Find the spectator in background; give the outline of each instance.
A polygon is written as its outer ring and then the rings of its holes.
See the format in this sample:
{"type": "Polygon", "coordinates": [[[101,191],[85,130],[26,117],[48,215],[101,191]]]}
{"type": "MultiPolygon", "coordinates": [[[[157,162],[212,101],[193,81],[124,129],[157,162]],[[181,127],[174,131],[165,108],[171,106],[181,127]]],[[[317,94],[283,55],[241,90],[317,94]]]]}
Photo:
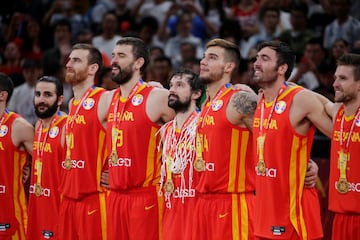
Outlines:
{"type": "Polygon", "coordinates": [[[34,92],[35,88],[35,84],[42,74],[42,69],[40,63],[34,60],[30,59],[24,59],[21,65],[22,71],[23,76],[25,81],[24,83],[15,88],[11,98],[8,104],[8,109],[17,113],[21,115],[30,123],[34,125],[37,119],[37,117],[35,113],[35,109],[33,105],[34,92]]]}
{"type": "Polygon", "coordinates": [[[242,30],[240,25],[238,21],[234,19],[226,19],[222,24],[220,27],[219,32],[219,37],[226,40],[230,41],[234,43],[240,47],[242,46],[242,30]]]}
{"type": "Polygon", "coordinates": [[[337,39],[333,44],[330,51],[329,58],[329,62],[331,66],[335,71],[336,67],[337,61],[343,54],[347,53],[351,52],[350,51],[349,45],[347,41],[343,39],[337,39]]]}
{"type": "MultiPolygon", "coordinates": [[[[92,44],[93,36],[93,32],[89,29],[83,29],[78,32],[78,33],[75,40],[76,43],[83,43],[92,44]]],[[[101,52],[103,60],[104,66],[110,67],[110,60],[105,52],[101,52]]]]}
{"type": "Polygon", "coordinates": [[[208,23],[207,29],[208,35],[208,37],[211,37],[218,36],[220,27],[223,22],[228,18],[230,14],[230,10],[226,5],[223,0],[204,0],[203,3],[203,14],[206,19],[208,23]]]}
{"type": "Polygon", "coordinates": [[[54,24],[53,29],[54,47],[47,50],[44,53],[42,62],[44,70],[44,75],[51,75],[56,77],[59,79],[64,79],[64,66],[72,47],[71,34],[72,36],[72,27],[69,21],[65,19],[62,19],[54,24]]]}
{"type": "Polygon", "coordinates": [[[294,69],[288,81],[294,82],[308,89],[313,90],[317,89],[320,85],[319,80],[317,74],[317,67],[325,61],[326,54],[326,50],[322,47],[322,38],[312,38],[306,43],[305,48],[304,54],[300,61],[294,69]]]}
{"type": "Polygon", "coordinates": [[[112,90],[117,88],[120,86],[116,82],[112,80],[112,74],[111,72],[112,68],[110,67],[103,67],[100,71],[98,75],[97,86],[101,87],[107,90],[112,90]]]}
{"type": "Polygon", "coordinates": [[[64,100],[61,106],[61,110],[68,113],[68,101],[72,98],[73,94],[70,84],[65,83],[65,64],[70,53],[72,47],[71,36],[72,29],[71,25],[69,21],[65,19],[62,19],[55,23],[53,29],[55,46],[45,51],[42,60],[43,74],[47,76],[52,76],[58,79],[63,82],[64,92],[64,100]]]}
{"type": "Polygon", "coordinates": [[[288,30],[292,28],[290,21],[290,4],[294,1],[292,0],[263,0],[261,4],[263,6],[265,6],[271,8],[278,8],[280,12],[280,16],[279,31],[282,32],[286,30],[288,30]]]}
{"type": "Polygon", "coordinates": [[[92,41],[92,45],[99,49],[100,51],[105,53],[110,60],[112,56],[112,51],[117,41],[121,39],[121,37],[118,33],[119,28],[118,27],[118,23],[117,16],[112,12],[107,12],[103,17],[103,19],[101,25],[101,34],[94,37],[92,41]]]}
{"type": "Polygon", "coordinates": [[[40,62],[42,58],[43,54],[43,50],[47,47],[46,40],[47,40],[42,33],[41,27],[39,22],[32,18],[31,18],[22,23],[22,29],[19,35],[16,39],[20,41],[22,44],[22,57],[28,59],[33,59],[40,62]]]}
{"type": "Polygon", "coordinates": [[[251,36],[255,34],[259,31],[258,27],[259,21],[258,15],[260,10],[260,5],[259,1],[255,0],[242,0],[240,1],[236,1],[236,3],[232,5],[231,10],[231,17],[237,19],[239,22],[242,29],[243,35],[242,35],[245,40],[246,40],[251,36]]]}
{"type": "Polygon", "coordinates": [[[194,61],[196,61],[200,62],[199,58],[197,58],[197,51],[196,46],[189,42],[182,42],[180,45],[180,58],[176,60],[172,67],[177,70],[178,70],[182,69],[185,62],[190,63],[194,61]]]}
{"type": "Polygon", "coordinates": [[[11,41],[6,44],[6,46],[3,55],[4,59],[4,63],[0,65],[0,72],[1,72],[9,76],[12,80],[15,87],[23,83],[24,81],[21,71],[21,43],[18,41],[11,41]]]}
{"type": "Polygon", "coordinates": [[[137,34],[139,38],[141,38],[148,47],[155,46],[159,46],[163,47],[164,43],[160,42],[157,36],[157,32],[159,27],[157,19],[151,16],[148,16],[143,18],[140,22],[138,26],[138,30],[137,34]]]}
{"type": "Polygon", "coordinates": [[[76,35],[81,29],[86,28],[89,24],[82,14],[80,14],[75,11],[74,2],[74,0],[54,0],[50,8],[45,15],[43,19],[43,23],[48,25],[51,26],[61,19],[67,19],[70,23],[72,27],[72,40],[74,40],[76,36],[76,35]]]}
{"type": "Polygon", "coordinates": [[[288,30],[282,32],[279,37],[280,40],[287,43],[295,52],[298,61],[303,55],[306,43],[315,35],[311,30],[307,28],[307,24],[308,6],[303,2],[295,2],[291,5],[290,12],[290,20],[292,28],[288,30]]]}
{"type": "Polygon", "coordinates": [[[173,3],[166,16],[160,24],[159,34],[159,38],[161,41],[165,41],[169,38],[174,36],[178,34],[178,30],[177,28],[180,16],[185,12],[189,14],[191,18],[191,28],[190,30],[193,36],[200,38],[204,42],[209,37],[208,34],[209,31],[207,29],[210,24],[204,16],[202,12],[202,9],[199,3],[195,0],[187,0],[185,1],[177,1],[173,3]]]}
{"type": "Polygon", "coordinates": [[[120,32],[124,34],[130,32],[132,32],[136,30],[136,23],[135,19],[136,19],[133,14],[132,9],[128,8],[127,4],[128,0],[114,0],[115,5],[115,9],[111,10],[115,14],[117,18],[120,32]]]}
{"type": "Polygon", "coordinates": [[[274,40],[275,39],[280,35],[280,32],[278,27],[280,20],[280,12],[278,8],[270,7],[263,5],[260,10],[259,15],[259,19],[260,23],[259,32],[251,36],[247,42],[242,54],[246,56],[248,55],[250,49],[256,47],[257,44],[261,42],[274,40]]]}
{"type": "Polygon", "coordinates": [[[158,46],[154,46],[150,47],[149,51],[149,55],[150,63],[153,62],[154,59],[160,56],[164,56],[165,54],[163,48],[158,46]]]}
{"type": "Polygon", "coordinates": [[[166,15],[172,5],[172,2],[167,0],[153,0],[149,1],[143,0],[138,0],[137,4],[133,7],[133,16],[134,16],[139,19],[138,23],[140,23],[144,17],[154,17],[157,21],[158,23],[162,23],[166,17],[166,15]]]}
{"type": "Polygon", "coordinates": [[[195,36],[191,33],[192,25],[192,14],[189,12],[182,12],[178,17],[177,26],[176,24],[177,33],[176,35],[168,39],[166,43],[164,48],[166,56],[170,57],[173,64],[177,61],[181,61],[180,56],[180,47],[183,42],[188,42],[196,46],[196,57],[201,58],[204,52],[203,44],[201,39],[195,36]]]}
{"type": "Polygon", "coordinates": [[[149,73],[147,77],[146,81],[155,81],[161,83],[165,88],[169,89],[169,82],[168,82],[173,70],[172,65],[171,59],[165,56],[162,56],[155,58],[151,64],[150,68],[148,68],[149,73]]]}
{"type": "Polygon", "coordinates": [[[323,44],[326,49],[330,49],[333,44],[335,40],[341,38],[347,41],[349,44],[350,49],[354,49],[354,43],[358,40],[360,40],[360,21],[350,15],[350,0],[330,0],[330,7],[333,13],[336,17],[336,19],[328,25],[326,26],[324,36],[324,40],[323,44]]]}

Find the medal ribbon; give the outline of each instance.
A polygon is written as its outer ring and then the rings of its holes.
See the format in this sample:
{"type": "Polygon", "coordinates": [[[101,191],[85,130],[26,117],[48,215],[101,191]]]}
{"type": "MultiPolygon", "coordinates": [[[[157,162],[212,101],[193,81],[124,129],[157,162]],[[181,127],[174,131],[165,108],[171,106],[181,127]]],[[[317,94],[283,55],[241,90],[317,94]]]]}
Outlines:
{"type": "Polygon", "coordinates": [[[40,125],[39,125],[37,142],[36,155],[37,155],[36,158],[35,164],[36,174],[35,174],[37,177],[36,182],[39,186],[41,185],[42,165],[42,158],[44,151],[49,131],[58,118],[57,115],[55,115],[50,124],[44,136],[43,142],[41,144],[41,138],[43,130],[43,120],[40,120],[40,125]]]}
{"type": "Polygon", "coordinates": [[[264,124],[264,117],[265,101],[264,96],[263,94],[261,100],[260,119],[260,131],[259,135],[260,135],[257,139],[257,147],[259,159],[259,162],[264,162],[264,158],[263,154],[265,138],[264,130],[267,130],[269,126],[272,116],[274,110],[279,96],[283,93],[287,86],[286,82],[284,82],[284,83],[281,87],[272,104],[269,115],[268,114],[267,121],[265,127],[263,126],[264,124]]]}
{"type": "MultiPolygon", "coordinates": [[[[226,94],[232,89],[230,83],[227,83],[221,88],[215,96],[213,100],[211,101],[208,100],[206,104],[205,103],[206,111],[204,108],[201,112],[199,119],[201,119],[201,128],[203,128],[206,120],[206,116],[207,116],[209,111],[213,104],[217,102],[217,100],[221,98],[226,94]]],[[[196,159],[204,160],[202,159],[203,145],[203,138],[199,133],[197,130],[196,141],[196,159]]]]}
{"type": "Polygon", "coordinates": [[[116,144],[118,136],[118,132],[116,128],[117,124],[121,122],[121,119],[126,105],[129,99],[132,99],[132,97],[146,87],[146,84],[142,81],[144,80],[140,80],[140,81],[136,83],[129,95],[126,99],[124,103],[123,102],[122,107],[119,118],[117,120],[117,114],[118,110],[119,102],[121,102],[120,88],[118,88],[118,91],[116,91],[115,99],[118,98],[118,102],[117,100],[114,107],[113,116],[113,122],[111,131],[112,137],[112,145],[111,143],[112,149],[112,153],[116,153],[116,144]]]}
{"type": "Polygon", "coordinates": [[[340,179],[346,179],[346,172],[347,162],[349,159],[349,155],[348,150],[350,142],[351,136],[353,132],[355,124],[360,114],[360,107],[359,107],[356,114],[353,119],[352,122],[348,135],[347,140],[344,147],[344,142],[343,138],[344,132],[344,122],[345,116],[343,115],[341,120],[340,127],[340,141],[339,141],[341,149],[339,153],[338,163],[340,171],[340,179]]]}
{"type": "Polygon", "coordinates": [[[72,134],[70,133],[70,129],[73,129],[74,123],[79,112],[80,108],[85,100],[92,91],[94,88],[94,86],[93,86],[89,88],[83,96],[74,113],[72,113],[73,107],[71,110],[67,119],[66,126],[66,132],[65,136],[66,142],[66,159],[67,159],[71,160],[71,156],[70,158],[71,152],[72,134]],[[70,128],[69,126],[69,122],[72,117],[72,122],[70,128]]]}

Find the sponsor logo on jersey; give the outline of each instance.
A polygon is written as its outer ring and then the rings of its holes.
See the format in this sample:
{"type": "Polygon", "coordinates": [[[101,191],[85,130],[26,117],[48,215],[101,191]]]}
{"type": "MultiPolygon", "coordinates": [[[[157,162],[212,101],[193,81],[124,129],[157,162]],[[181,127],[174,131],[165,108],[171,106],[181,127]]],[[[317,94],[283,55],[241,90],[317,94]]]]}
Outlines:
{"type": "Polygon", "coordinates": [[[174,198],[180,198],[184,197],[191,198],[195,197],[195,189],[180,189],[180,187],[176,187],[173,192],[172,195],[174,198]]]}
{"type": "Polygon", "coordinates": [[[255,171],[258,176],[264,176],[274,178],[276,178],[277,174],[277,169],[273,168],[266,168],[265,173],[262,173],[262,174],[258,172],[257,167],[255,167],[255,171]]]}
{"type": "MultiPolygon", "coordinates": [[[[83,160],[71,160],[72,165],[71,169],[72,168],[84,169],[85,167],[85,161],[83,160]]],[[[65,170],[66,169],[65,165],[65,161],[66,160],[62,161],[62,166],[65,170]]]]}
{"type": "Polygon", "coordinates": [[[0,185],[0,194],[5,194],[6,192],[6,186],[4,185],[0,185]]]}
{"type": "Polygon", "coordinates": [[[109,159],[108,163],[110,167],[131,167],[132,160],[129,158],[118,158],[118,160],[114,163],[109,159]]]}
{"type": "MultiPolygon", "coordinates": [[[[41,190],[41,196],[50,197],[51,193],[51,190],[48,188],[46,188],[42,187],[41,190]]],[[[30,185],[29,189],[29,193],[32,194],[36,193],[35,192],[35,184],[31,185],[30,185]]]]}

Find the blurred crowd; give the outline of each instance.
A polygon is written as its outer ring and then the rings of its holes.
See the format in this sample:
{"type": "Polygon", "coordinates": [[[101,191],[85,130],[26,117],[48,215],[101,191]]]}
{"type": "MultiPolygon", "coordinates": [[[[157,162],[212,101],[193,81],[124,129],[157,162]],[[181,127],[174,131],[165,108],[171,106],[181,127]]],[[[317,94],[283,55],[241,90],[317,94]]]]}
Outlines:
{"type": "MultiPolygon", "coordinates": [[[[259,42],[277,39],[287,42],[297,53],[297,65],[289,80],[318,92],[333,100],[334,94],[332,85],[336,59],[346,52],[360,52],[360,8],[360,2],[355,0],[194,0],[138,0],[134,1],[118,0],[15,0],[1,8],[0,45],[0,71],[10,76],[17,87],[8,105],[9,109],[20,113],[28,120],[34,124],[35,118],[32,101],[34,84],[41,75],[53,76],[65,82],[65,62],[73,44],[80,42],[93,44],[102,52],[105,66],[97,78],[97,85],[113,90],[116,86],[111,80],[110,61],[113,47],[118,40],[125,36],[137,36],[145,41],[150,50],[151,64],[143,77],[145,81],[157,81],[167,87],[169,77],[173,71],[184,68],[199,72],[199,60],[203,54],[206,41],[218,37],[233,41],[238,45],[243,58],[240,69],[232,78],[233,83],[245,83],[258,90],[252,81],[252,64],[256,55],[256,47],[259,42]]],[[[67,110],[67,103],[72,96],[71,87],[65,84],[65,99],[62,110],[67,110]]]]}

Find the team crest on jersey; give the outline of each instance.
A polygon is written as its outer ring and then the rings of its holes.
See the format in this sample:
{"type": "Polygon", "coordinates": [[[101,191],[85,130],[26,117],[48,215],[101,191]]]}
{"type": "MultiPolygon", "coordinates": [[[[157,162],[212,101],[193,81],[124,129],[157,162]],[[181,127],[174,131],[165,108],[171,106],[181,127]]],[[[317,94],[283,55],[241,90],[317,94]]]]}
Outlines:
{"type": "Polygon", "coordinates": [[[355,124],[357,127],[360,127],[360,119],[358,119],[360,118],[356,119],[355,124]]]}
{"type": "Polygon", "coordinates": [[[284,101],[278,101],[275,106],[275,112],[278,114],[280,114],[284,112],[286,108],[286,102],[284,101]]]}
{"type": "Polygon", "coordinates": [[[4,125],[1,125],[0,130],[0,137],[4,137],[8,132],[8,126],[4,125]]]}
{"type": "Polygon", "coordinates": [[[220,110],[223,105],[223,101],[220,99],[218,100],[212,104],[212,110],[215,111],[216,111],[220,110]]]}
{"type": "Polygon", "coordinates": [[[51,128],[49,132],[49,137],[51,138],[55,138],[59,133],[59,127],[57,126],[55,126],[51,128]]]}
{"type": "Polygon", "coordinates": [[[133,96],[132,100],[132,104],[135,106],[136,106],[140,105],[143,101],[143,96],[140,94],[135,94],[137,95],[133,96]]]}
{"type": "Polygon", "coordinates": [[[87,98],[83,103],[83,107],[85,110],[89,110],[94,106],[95,102],[95,100],[91,98],[87,98]]]}

